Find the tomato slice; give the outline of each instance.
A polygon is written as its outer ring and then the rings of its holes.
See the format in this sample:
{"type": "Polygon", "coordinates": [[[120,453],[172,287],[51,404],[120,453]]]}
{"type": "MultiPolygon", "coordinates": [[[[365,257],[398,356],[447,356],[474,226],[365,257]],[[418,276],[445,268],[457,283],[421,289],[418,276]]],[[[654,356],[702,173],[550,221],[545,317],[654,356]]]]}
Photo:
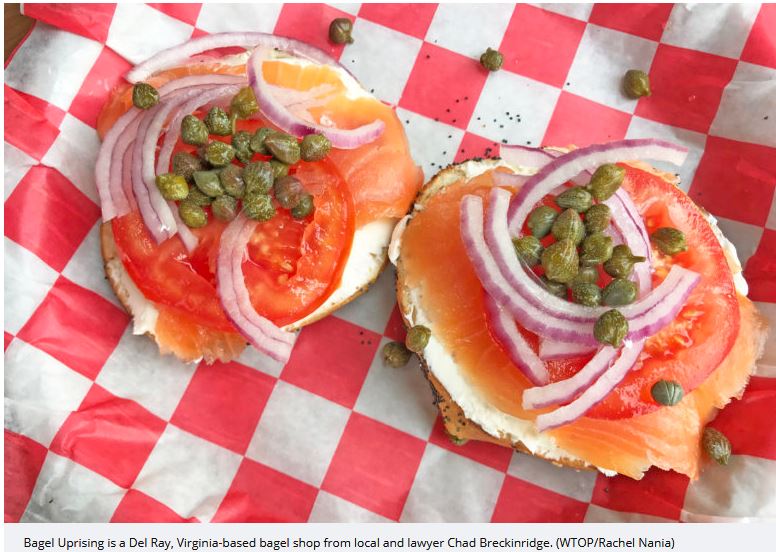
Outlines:
{"type": "MultiPolygon", "coordinates": [[[[261,314],[281,326],[302,318],[316,309],[338,284],[348,256],[355,228],[353,203],[344,180],[330,160],[312,163],[303,162],[291,169],[313,197],[315,208],[313,215],[303,220],[295,220],[287,210],[277,207],[277,215],[269,221],[259,224],[248,245],[248,256],[242,267],[254,308],[261,314]]],[[[114,237],[130,277],[147,298],[189,316],[201,325],[220,331],[236,331],[222,310],[215,288],[215,265],[220,236],[227,225],[211,216],[206,227],[193,230],[199,240],[198,248],[189,255],[179,239],[174,238],[157,245],[145,227],[138,211],[112,221],[114,237]]],[[[266,121],[255,120],[240,122],[241,129],[253,131],[260,126],[267,125],[266,121]]],[[[192,149],[179,142],[176,151],[192,149]]]]}

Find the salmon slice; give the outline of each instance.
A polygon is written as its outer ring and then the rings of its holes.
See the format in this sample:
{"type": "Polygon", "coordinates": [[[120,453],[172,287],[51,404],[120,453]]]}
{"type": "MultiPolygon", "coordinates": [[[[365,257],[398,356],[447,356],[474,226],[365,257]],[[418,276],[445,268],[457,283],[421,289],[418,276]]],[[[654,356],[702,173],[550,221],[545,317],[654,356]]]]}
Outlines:
{"type": "Polygon", "coordinates": [[[172,353],[185,362],[197,361],[203,358],[206,362],[211,363],[216,360],[227,362],[239,356],[246,346],[246,340],[240,335],[233,332],[224,332],[205,327],[197,323],[191,317],[172,308],[162,305],[155,305],[159,312],[154,332],[161,354],[172,353]]]}

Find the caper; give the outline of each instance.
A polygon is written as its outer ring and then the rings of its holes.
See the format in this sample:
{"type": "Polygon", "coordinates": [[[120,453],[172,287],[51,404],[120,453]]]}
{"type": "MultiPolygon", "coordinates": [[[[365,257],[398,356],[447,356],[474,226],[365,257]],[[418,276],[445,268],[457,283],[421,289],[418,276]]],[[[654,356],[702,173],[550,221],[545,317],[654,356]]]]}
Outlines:
{"type": "Polygon", "coordinates": [[[235,156],[235,151],[232,146],[223,142],[215,140],[211,142],[203,148],[202,155],[203,159],[211,165],[215,167],[222,167],[231,163],[235,156]]]}
{"type": "Polygon", "coordinates": [[[238,131],[232,137],[232,146],[234,149],[236,158],[241,162],[246,164],[250,162],[253,156],[253,152],[250,146],[252,135],[245,131],[238,131]]]}
{"type": "Polygon", "coordinates": [[[293,218],[301,220],[309,216],[314,210],[314,203],[312,195],[308,194],[303,194],[300,199],[296,206],[293,207],[290,211],[293,218]]]}
{"type": "Polygon", "coordinates": [[[572,284],[571,288],[572,298],[574,302],[591,307],[599,306],[601,302],[601,290],[595,283],[589,283],[580,282],[572,284]]]}
{"type": "Polygon", "coordinates": [[[408,349],[416,353],[420,353],[424,350],[428,343],[431,335],[430,329],[422,325],[416,325],[408,330],[405,340],[405,344],[408,349]]]}
{"type": "Polygon", "coordinates": [[[294,176],[290,175],[276,179],[273,186],[275,198],[281,206],[286,209],[291,209],[298,204],[301,198],[305,193],[304,188],[300,180],[294,176]]]}
{"type": "Polygon", "coordinates": [[[405,366],[409,361],[412,355],[412,352],[408,350],[404,344],[397,342],[389,342],[382,348],[382,355],[384,364],[394,368],[399,368],[405,366]]]}
{"type": "Polygon", "coordinates": [[[584,220],[586,231],[590,233],[602,232],[608,228],[611,220],[611,210],[608,205],[602,203],[591,206],[585,214],[585,220],[584,220]]]}
{"type": "Polygon", "coordinates": [[[183,119],[181,125],[181,137],[183,142],[190,145],[205,145],[208,140],[208,131],[206,126],[200,119],[193,115],[186,115],[183,119]]]}
{"type": "Polygon", "coordinates": [[[353,25],[352,21],[347,18],[337,18],[332,20],[329,27],[329,38],[331,42],[338,44],[353,43],[352,33],[353,25]]]}
{"type": "Polygon", "coordinates": [[[175,201],[185,199],[188,195],[189,191],[189,187],[184,177],[180,175],[172,173],[166,173],[168,174],[156,175],[156,184],[161,194],[164,199],[175,201]]]}
{"type": "Polygon", "coordinates": [[[602,233],[595,233],[587,236],[584,240],[582,246],[582,253],[580,260],[583,265],[592,266],[600,264],[605,262],[611,258],[613,250],[613,242],[611,237],[602,233]]]}
{"type": "Polygon", "coordinates": [[[651,388],[651,394],[654,400],[658,403],[665,406],[673,406],[677,404],[682,400],[684,392],[682,386],[678,382],[666,380],[658,380],[651,388]]]}
{"type": "Polygon", "coordinates": [[[269,192],[273,185],[273,176],[270,163],[262,161],[250,163],[243,168],[242,176],[245,184],[245,195],[254,193],[265,194],[269,192]]]}
{"type": "Polygon", "coordinates": [[[546,275],[542,275],[541,280],[544,284],[547,290],[552,294],[559,297],[566,299],[567,297],[567,287],[562,283],[552,281],[548,279],[546,275]]]}
{"type": "Polygon", "coordinates": [[[198,171],[193,174],[193,179],[196,186],[202,193],[212,198],[220,196],[224,194],[224,190],[220,182],[219,176],[216,171],[198,171]]]}
{"type": "Polygon", "coordinates": [[[546,205],[542,205],[534,209],[529,215],[527,223],[528,228],[531,230],[532,235],[540,239],[544,238],[548,234],[549,234],[553,225],[558,216],[558,211],[546,205]]]}
{"type": "Polygon", "coordinates": [[[527,264],[532,267],[539,263],[543,248],[539,240],[534,236],[529,235],[513,239],[513,244],[517,255],[527,264]]]}
{"type": "Polygon", "coordinates": [[[309,134],[303,138],[300,147],[300,151],[301,159],[308,162],[320,161],[326,157],[331,149],[331,143],[328,138],[320,134],[309,134]]]}
{"type": "Polygon", "coordinates": [[[598,281],[599,275],[597,268],[593,266],[589,266],[581,265],[579,269],[577,274],[569,285],[572,286],[577,283],[595,283],[598,281]]]}
{"type": "Polygon", "coordinates": [[[625,173],[625,169],[615,164],[604,164],[597,168],[592,177],[589,183],[588,188],[594,199],[598,201],[604,201],[608,199],[619,189],[624,179],[625,173]]]}
{"type": "Polygon", "coordinates": [[[493,72],[497,71],[502,67],[503,61],[503,55],[497,50],[488,47],[486,51],[480,56],[480,64],[486,69],[493,72]]]}
{"type": "Polygon", "coordinates": [[[289,174],[289,165],[275,159],[271,159],[269,162],[273,177],[278,178],[285,176],[289,174]]]}
{"type": "Polygon", "coordinates": [[[193,173],[204,169],[202,161],[197,157],[187,152],[178,152],[173,156],[172,165],[173,172],[184,177],[187,182],[191,183],[193,173]]]}
{"type": "Polygon", "coordinates": [[[635,283],[629,280],[621,278],[614,278],[604,289],[602,295],[603,303],[608,306],[623,306],[631,303],[636,299],[637,291],[637,287],[635,283]]]}
{"type": "Polygon", "coordinates": [[[243,170],[238,166],[233,164],[229,164],[220,171],[219,178],[221,185],[226,193],[235,198],[242,198],[245,190],[245,184],[243,178],[243,170]]]}
{"type": "Polygon", "coordinates": [[[264,144],[268,151],[278,160],[289,165],[296,163],[300,160],[301,156],[300,145],[296,138],[290,135],[278,132],[269,135],[264,139],[264,144]]]}
{"type": "Polygon", "coordinates": [[[594,338],[601,343],[610,345],[616,348],[620,346],[628,332],[628,321],[616,308],[603,313],[596,321],[594,327],[594,338]]]}
{"type": "Polygon", "coordinates": [[[243,199],[243,210],[245,215],[254,220],[264,222],[273,218],[277,212],[270,196],[266,194],[254,193],[252,194],[246,194],[243,199]]]}
{"type": "Polygon", "coordinates": [[[634,99],[651,95],[650,82],[648,74],[640,70],[631,69],[626,72],[623,81],[623,89],[628,96],[634,99]]]}
{"type": "Polygon", "coordinates": [[[732,451],[732,447],[730,442],[726,436],[721,432],[711,427],[706,427],[703,432],[702,441],[703,447],[709,456],[721,465],[727,465],[729,461],[732,451]]]}
{"type": "Polygon", "coordinates": [[[158,91],[151,85],[140,81],[133,86],[132,97],[133,105],[138,108],[146,110],[156,105],[159,101],[160,96],[158,91]]]}
{"type": "Polygon", "coordinates": [[[231,109],[231,113],[242,119],[246,119],[257,112],[259,108],[253,89],[250,87],[244,87],[233,97],[230,105],[231,109]]]}
{"type": "Polygon", "coordinates": [[[203,193],[195,186],[191,186],[186,201],[202,207],[210,205],[212,202],[212,198],[203,193]]]}
{"type": "Polygon", "coordinates": [[[670,255],[675,255],[687,250],[686,240],[683,232],[675,228],[669,227],[660,227],[651,234],[651,240],[663,254],[670,255]]]}
{"type": "Polygon", "coordinates": [[[202,207],[190,201],[182,201],[179,205],[179,214],[181,219],[188,227],[195,228],[200,228],[206,225],[208,220],[207,214],[202,207]]]}
{"type": "Polygon", "coordinates": [[[556,197],[555,201],[558,206],[564,209],[572,209],[580,213],[584,213],[588,211],[592,205],[592,196],[584,187],[574,187],[564,191],[556,197]]]}
{"type": "Polygon", "coordinates": [[[546,248],[541,256],[541,263],[547,277],[551,280],[562,283],[569,283],[577,274],[579,267],[579,262],[576,247],[572,241],[568,239],[561,239],[546,248]]]}
{"type": "Polygon", "coordinates": [[[257,130],[254,134],[251,139],[250,146],[255,153],[259,153],[265,155],[270,155],[264,144],[265,138],[270,134],[277,131],[273,129],[266,127],[262,127],[257,130]]]}
{"type": "Polygon", "coordinates": [[[229,195],[223,195],[214,199],[212,203],[212,212],[215,217],[221,220],[230,221],[236,217],[237,213],[237,200],[233,197],[229,195]]]}
{"type": "Polygon", "coordinates": [[[615,278],[628,278],[632,272],[634,264],[640,262],[644,262],[647,258],[640,256],[634,256],[628,246],[623,243],[614,247],[610,259],[604,263],[603,267],[606,273],[615,278]]]}
{"type": "Polygon", "coordinates": [[[232,132],[232,122],[228,114],[220,107],[214,106],[209,111],[204,120],[206,126],[207,126],[209,133],[222,136],[229,136],[232,132]]]}
{"type": "Polygon", "coordinates": [[[551,233],[558,240],[562,240],[567,239],[572,241],[576,245],[580,244],[584,238],[585,234],[584,225],[578,213],[572,209],[565,209],[557,218],[552,226],[551,233]]]}

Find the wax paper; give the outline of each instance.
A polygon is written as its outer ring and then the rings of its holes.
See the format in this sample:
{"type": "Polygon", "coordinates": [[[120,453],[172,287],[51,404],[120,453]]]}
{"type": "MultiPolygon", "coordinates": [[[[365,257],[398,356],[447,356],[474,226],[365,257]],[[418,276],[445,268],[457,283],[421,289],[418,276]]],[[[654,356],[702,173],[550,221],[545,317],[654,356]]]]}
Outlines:
{"type": "Polygon", "coordinates": [[[690,147],[689,161],[679,169],[683,189],[715,216],[738,250],[752,299],[772,324],[776,318],[776,5],[586,4],[565,5],[197,4],[34,4],[23,11],[39,21],[5,68],[5,371],[5,515],[7,521],[710,521],[776,518],[776,431],[772,422],[776,399],[776,347],[771,340],[747,391],[712,423],[731,437],[734,453],[727,467],[707,462],[698,482],[672,472],[651,469],[641,481],[561,468],[508,449],[477,443],[455,446],[445,437],[427,385],[416,363],[395,371],[382,365],[378,352],[385,342],[404,338],[389,268],[359,300],[301,332],[288,365],[281,366],[250,350],[232,364],[187,365],[160,354],[148,338],[132,335],[131,323],[104,280],[98,237],[100,216],[92,169],[99,146],[95,123],[102,104],[129,67],[157,51],[194,37],[221,31],[265,31],[297,37],[331,52],[379,98],[395,106],[426,177],[451,162],[496,153],[498,144],[579,145],[633,137],[661,137],[690,147]],[[650,72],[653,95],[636,101],[623,98],[618,86],[623,73],[633,67],[650,72]],[[354,20],[354,44],[337,47],[326,40],[328,23],[337,16],[354,20]],[[504,52],[504,67],[497,73],[484,72],[477,59],[488,46],[504,52]]]}

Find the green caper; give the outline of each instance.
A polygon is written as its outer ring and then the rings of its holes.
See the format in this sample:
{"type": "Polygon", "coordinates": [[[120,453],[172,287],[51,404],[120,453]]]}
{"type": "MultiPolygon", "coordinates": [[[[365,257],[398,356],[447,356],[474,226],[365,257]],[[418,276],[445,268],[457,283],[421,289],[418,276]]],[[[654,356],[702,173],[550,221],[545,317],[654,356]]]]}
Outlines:
{"type": "Polygon", "coordinates": [[[242,119],[246,119],[257,112],[259,108],[253,89],[250,87],[244,87],[232,98],[230,106],[231,108],[231,113],[242,119]]]}
{"type": "Polygon", "coordinates": [[[208,220],[207,214],[201,206],[189,201],[182,201],[179,205],[179,214],[181,219],[188,227],[195,228],[200,228],[206,225],[208,220]]]}
{"type": "Polygon", "coordinates": [[[408,330],[405,340],[405,344],[408,349],[416,353],[420,353],[424,350],[428,343],[431,335],[430,329],[422,325],[416,325],[408,330]]]}
{"type": "Polygon", "coordinates": [[[292,209],[297,205],[305,193],[304,188],[300,180],[294,176],[290,175],[276,179],[273,186],[275,198],[281,206],[286,209],[292,209]]]}
{"type": "Polygon", "coordinates": [[[729,461],[732,451],[732,447],[730,442],[726,436],[721,432],[711,427],[706,427],[703,432],[702,441],[703,447],[709,456],[714,460],[721,465],[727,465],[729,461]]]}
{"type": "Polygon", "coordinates": [[[220,196],[224,194],[224,190],[220,182],[219,175],[216,171],[198,171],[193,174],[193,179],[196,186],[202,193],[212,198],[220,196]]]}
{"type": "Polygon", "coordinates": [[[665,406],[673,406],[679,403],[682,399],[684,394],[682,386],[678,382],[666,380],[658,380],[651,388],[651,394],[654,400],[658,403],[665,406]]]}
{"type": "Polygon", "coordinates": [[[243,169],[242,175],[244,182],[246,195],[255,193],[264,194],[269,192],[273,185],[273,176],[270,163],[262,161],[247,164],[243,169]]]}
{"type": "Polygon", "coordinates": [[[178,152],[173,156],[172,167],[174,173],[183,176],[190,184],[192,181],[192,176],[194,172],[203,170],[204,166],[202,162],[198,157],[186,152],[178,152]]]}
{"type": "Polygon", "coordinates": [[[254,134],[251,139],[250,146],[255,153],[259,153],[263,155],[270,155],[264,144],[265,138],[270,134],[276,132],[275,130],[267,127],[262,127],[257,130],[254,134]]]}
{"type": "Polygon", "coordinates": [[[616,308],[603,313],[596,321],[594,327],[594,338],[601,343],[608,344],[616,348],[620,346],[628,332],[628,321],[616,308]]]}
{"type": "Polygon", "coordinates": [[[601,289],[594,283],[589,283],[579,282],[574,284],[570,287],[573,301],[579,304],[591,307],[599,306],[601,302],[601,289]]]}
{"type": "Polygon", "coordinates": [[[208,131],[206,126],[200,119],[193,115],[186,115],[183,119],[181,125],[181,137],[183,142],[190,145],[205,145],[208,140],[208,131]]]}
{"type": "Polygon", "coordinates": [[[271,159],[269,162],[272,174],[274,178],[278,178],[289,175],[289,165],[275,159],[271,159]]]}
{"type": "Polygon", "coordinates": [[[235,155],[238,160],[243,163],[249,163],[253,156],[253,152],[250,146],[252,135],[245,131],[238,131],[232,137],[232,146],[235,151],[235,155]]]}
{"type": "Polygon", "coordinates": [[[611,220],[611,210],[607,204],[597,204],[592,206],[591,206],[585,214],[585,220],[584,220],[586,231],[590,233],[602,232],[608,228],[611,220]]]}
{"type": "Polygon", "coordinates": [[[243,199],[243,211],[249,218],[263,222],[270,220],[275,216],[276,210],[271,198],[268,194],[255,193],[250,194],[246,194],[243,199]]]}
{"type": "Polygon", "coordinates": [[[532,267],[539,263],[543,248],[539,240],[534,236],[529,235],[513,239],[512,241],[517,255],[527,264],[532,267]]]}
{"type": "Polygon", "coordinates": [[[553,225],[559,214],[557,210],[545,205],[543,205],[536,208],[529,214],[527,224],[528,227],[531,231],[532,235],[540,239],[544,238],[548,234],[549,234],[553,225]]]}
{"type": "Polygon", "coordinates": [[[237,213],[237,199],[229,195],[223,195],[214,199],[212,203],[212,212],[215,217],[221,220],[230,221],[236,217],[237,213]]]}
{"type": "Polygon", "coordinates": [[[293,218],[301,220],[309,216],[314,210],[314,203],[312,195],[308,194],[303,194],[300,199],[296,206],[293,207],[290,211],[293,218]]]}
{"type": "Polygon", "coordinates": [[[486,69],[493,72],[497,71],[502,67],[503,61],[503,55],[497,50],[488,47],[486,51],[480,56],[480,64],[486,69]]]}
{"type": "Polygon", "coordinates": [[[631,303],[636,299],[637,291],[637,287],[635,283],[629,280],[621,278],[614,278],[604,289],[602,295],[603,303],[608,306],[623,306],[631,303]]]}
{"type": "Polygon", "coordinates": [[[555,201],[557,205],[563,209],[572,209],[580,213],[584,213],[588,211],[592,205],[592,196],[584,187],[574,187],[564,191],[556,197],[555,201]]]}
{"type": "Polygon", "coordinates": [[[220,171],[219,178],[221,185],[226,193],[235,198],[242,198],[245,190],[245,184],[243,178],[243,170],[238,166],[233,164],[229,164],[220,171]]]}
{"type": "Polygon", "coordinates": [[[623,81],[623,88],[625,93],[630,97],[634,99],[651,95],[650,82],[648,74],[640,70],[635,70],[631,69],[626,72],[623,81]]]}
{"type": "Polygon", "coordinates": [[[277,132],[267,136],[264,141],[264,145],[273,156],[280,161],[289,165],[296,163],[300,160],[301,156],[300,145],[296,138],[287,134],[277,132]]]}
{"type": "Polygon", "coordinates": [[[232,122],[228,114],[220,107],[214,106],[209,111],[204,120],[204,122],[210,134],[225,136],[232,134],[232,122]]]}
{"type": "Polygon", "coordinates": [[[576,276],[574,278],[570,284],[572,286],[577,283],[595,283],[598,281],[599,275],[597,268],[593,266],[589,266],[581,265],[576,276]]]}
{"type": "Polygon", "coordinates": [[[551,280],[562,283],[569,283],[577,274],[579,267],[579,261],[576,247],[573,241],[566,239],[561,239],[546,248],[541,256],[541,263],[547,277],[551,280]]]}
{"type": "Polygon", "coordinates": [[[384,364],[394,368],[399,368],[405,366],[409,361],[412,355],[412,352],[408,350],[404,344],[397,342],[389,342],[382,348],[382,356],[384,364]]]}
{"type": "Polygon", "coordinates": [[[140,109],[149,109],[157,104],[160,98],[159,92],[151,85],[140,81],[133,86],[132,97],[133,105],[140,109]]]}
{"type": "Polygon", "coordinates": [[[562,240],[567,239],[572,241],[575,245],[579,245],[584,238],[585,234],[584,225],[578,213],[572,209],[565,209],[557,218],[551,228],[552,235],[558,240],[562,240]]]}
{"type": "Polygon", "coordinates": [[[584,240],[582,246],[582,253],[580,260],[583,265],[592,266],[600,264],[605,262],[611,258],[613,250],[613,242],[611,237],[601,233],[595,233],[587,236],[584,240]]]}
{"type": "Polygon", "coordinates": [[[660,227],[651,234],[651,240],[663,254],[670,255],[675,255],[687,250],[686,241],[683,232],[675,228],[669,227],[660,227]]]}
{"type": "Polygon", "coordinates": [[[230,145],[220,141],[215,140],[206,145],[202,151],[202,158],[214,167],[222,167],[231,163],[235,157],[235,149],[230,145]]]}
{"type": "Polygon", "coordinates": [[[189,190],[189,194],[186,199],[186,201],[202,207],[210,205],[212,202],[212,198],[203,193],[195,186],[191,186],[189,190]]]}
{"type": "Polygon", "coordinates": [[[189,187],[184,177],[180,175],[172,173],[166,173],[168,174],[156,175],[156,184],[162,196],[167,200],[177,201],[185,199],[188,195],[189,191],[189,187]]]}
{"type": "Polygon", "coordinates": [[[331,143],[328,138],[320,134],[309,134],[303,138],[300,147],[300,151],[301,159],[308,162],[320,161],[326,157],[331,149],[331,143]]]}
{"type": "Polygon", "coordinates": [[[541,280],[544,284],[547,290],[554,295],[566,299],[567,297],[567,286],[562,283],[556,282],[548,279],[546,275],[542,275],[541,280]]]}
{"type": "Polygon", "coordinates": [[[336,44],[349,44],[353,43],[352,32],[353,28],[353,24],[351,20],[347,18],[337,18],[332,20],[329,27],[329,37],[330,41],[336,44]]]}
{"type": "Polygon", "coordinates": [[[604,201],[610,198],[620,187],[624,179],[625,173],[625,169],[615,164],[603,164],[594,173],[589,183],[588,188],[594,199],[598,201],[604,201]]]}
{"type": "Polygon", "coordinates": [[[634,256],[628,246],[623,243],[614,247],[610,259],[604,263],[603,267],[606,273],[615,278],[628,278],[632,272],[634,264],[646,261],[646,258],[641,256],[634,256]]]}

